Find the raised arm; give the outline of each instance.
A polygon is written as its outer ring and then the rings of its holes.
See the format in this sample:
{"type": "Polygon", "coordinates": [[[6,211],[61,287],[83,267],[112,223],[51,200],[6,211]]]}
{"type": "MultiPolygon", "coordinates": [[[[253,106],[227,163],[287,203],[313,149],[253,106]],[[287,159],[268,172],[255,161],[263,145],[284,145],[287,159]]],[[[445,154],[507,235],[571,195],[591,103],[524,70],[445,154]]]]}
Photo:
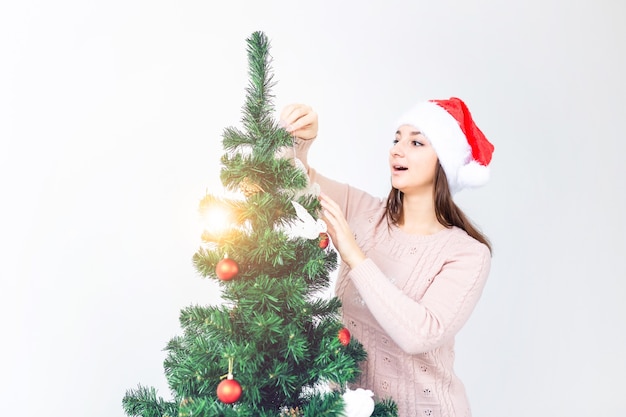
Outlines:
{"type": "Polygon", "coordinates": [[[418,301],[408,296],[386,278],[377,266],[370,259],[366,259],[349,272],[349,276],[373,315],[398,346],[411,355],[430,351],[455,336],[468,319],[479,299],[485,284],[489,272],[491,259],[490,252],[486,246],[477,242],[470,245],[460,243],[454,246],[446,262],[422,298],[418,301]]]}
{"type": "Polygon", "coordinates": [[[318,125],[318,117],[316,112],[309,106],[301,104],[293,104],[285,107],[281,113],[281,123],[286,130],[294,134],[296,157],[305,165],[310,182],[319,184],[322,193],[320,199],[325,212],[323,217],[329,228],[329,233],[336,248],[339,252],[342,260],[352,267],[366,258],[356,242],[347,221],[359,213],[380,206],[381,200],[363,191],[350,186],[327,178],[317,173],[315,169],[310,167],[308,161],[308,151],[313,141],[317,137],[318,125]]]}
{"type": "Polygon", "coordinates": [[[304,164],[308,173],[309,168],[308,159],[308,152],[311,145],[317,136],[318,130],[318,115],[310,106],[303,104],[290,104],[283,109],[280,115],[280,123],[283,128],[294,135],[296,157],[304,164]]]}
{"type": "Polygon", "coordinates": [[[304,164],[311,181],[319,184],[323,193],[327,194],[341,206],[342,211],[346,217],[350,218],[353,212],[361,211],[369,206],[379,204],[379,200],[365,192],[328,178],[320,174],[309,165],[308,154],[310,148],[318,133],[318,115],[310,106],[303,104],[289,104],[281,111],[280,122],[283,127],[294,135],[296,157],[304,164]]]}

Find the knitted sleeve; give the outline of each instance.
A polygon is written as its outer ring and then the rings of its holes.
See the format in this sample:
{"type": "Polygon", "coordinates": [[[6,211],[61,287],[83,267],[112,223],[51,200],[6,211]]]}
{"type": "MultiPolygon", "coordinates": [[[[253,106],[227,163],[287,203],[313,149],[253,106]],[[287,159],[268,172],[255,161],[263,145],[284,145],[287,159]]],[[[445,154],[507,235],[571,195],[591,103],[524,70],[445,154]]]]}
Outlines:
{"type": "Polygon", "coordinates": [[[431,351],[454,336],[466,322],[478,301],[484,287],[490,268],[491,256],[487,247],[477,242],[464,240],[459,242],[450,243],[451,247],[446,249],[450,254],[441,270],[435,277],[422,298],[418,301],[411,298],[386,278],[371,259],[367,259],[352,270],[348,274],[374,317],[399,347],[409,354],[415,354],[431,351]]]}
{"type": "Polygon", "coordinates": [[[366,192],[346,184],[341,183],[327,178],[316,172],[313,168],[309,168],[309,178],[311,182],[319,184],[322,192],[326,194],[332,199],[339,204],[345,216],[349,220],[358,214],[368,210],[380,207],[382,203],[381,199],[373,196],[366,192]]]}

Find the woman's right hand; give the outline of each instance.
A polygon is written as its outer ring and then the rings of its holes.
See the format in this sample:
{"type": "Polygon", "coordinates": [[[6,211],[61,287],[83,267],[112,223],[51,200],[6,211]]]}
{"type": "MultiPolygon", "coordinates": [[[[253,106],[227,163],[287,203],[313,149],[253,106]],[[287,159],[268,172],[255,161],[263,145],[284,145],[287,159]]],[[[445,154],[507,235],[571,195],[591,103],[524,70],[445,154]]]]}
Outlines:
{"type": "Polygon", "coordinates": [[[288,131],[298,138],[306,140],[311,140],[316,138],[318,131],[318,115],[310,106],[303,104],[290,104],[283,108],[280,117],[280,125],[288,131]]]}

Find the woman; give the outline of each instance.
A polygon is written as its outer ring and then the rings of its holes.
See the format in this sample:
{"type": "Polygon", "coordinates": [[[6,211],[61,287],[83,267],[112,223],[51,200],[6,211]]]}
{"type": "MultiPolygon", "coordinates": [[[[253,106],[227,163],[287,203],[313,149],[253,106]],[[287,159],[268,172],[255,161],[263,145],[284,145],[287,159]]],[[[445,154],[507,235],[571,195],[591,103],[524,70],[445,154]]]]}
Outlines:
{"type": "Polygon", "coordinates": [[[342,260],[335,291],[342,302],[342,319],[350,331],[364,346],[368,353],[360,379],[355,385],[374,391],[377,398],[391,397],[398,405],[400,416],[463,417],[472,415],[463,385],[453,371],[455,336],[469,317],[480,296],[490,269],[491,251],[489,242],[471,223],[453,201],[452,194],[464,188],[482,185],[487,181],[493,147],[475,124],[465,104],[458,98],[422,102],[401,116],[389,155],[392,188],[387,200],[383,201],[355,188],[325,178],[308,165],[308,149],[317,135],[318,125],[317,115],[309,106],[297,104],[287,106],[281,113],[281,122],[296,138],[296,153],[307,169],[311,181],[320,185],[323,216],[333,243],[342,260]]]}

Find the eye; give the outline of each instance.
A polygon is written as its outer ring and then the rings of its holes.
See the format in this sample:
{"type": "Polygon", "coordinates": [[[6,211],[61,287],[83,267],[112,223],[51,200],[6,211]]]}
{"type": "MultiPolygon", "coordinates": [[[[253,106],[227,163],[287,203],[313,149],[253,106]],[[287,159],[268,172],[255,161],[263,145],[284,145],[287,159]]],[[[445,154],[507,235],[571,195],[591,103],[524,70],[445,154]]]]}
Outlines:
{"type": "Polygon", "coordinates": [[[398,143],[400,141],[396,138],[395,138],[392,143],[394,145],[398,143]]]}
{"type": "Polygon", "coordinates": [[[416,140],[412,140],[414,141],[411,141],[411,144],[414,146],[420,146],[424,145],[420,142],[416,140]]]}

